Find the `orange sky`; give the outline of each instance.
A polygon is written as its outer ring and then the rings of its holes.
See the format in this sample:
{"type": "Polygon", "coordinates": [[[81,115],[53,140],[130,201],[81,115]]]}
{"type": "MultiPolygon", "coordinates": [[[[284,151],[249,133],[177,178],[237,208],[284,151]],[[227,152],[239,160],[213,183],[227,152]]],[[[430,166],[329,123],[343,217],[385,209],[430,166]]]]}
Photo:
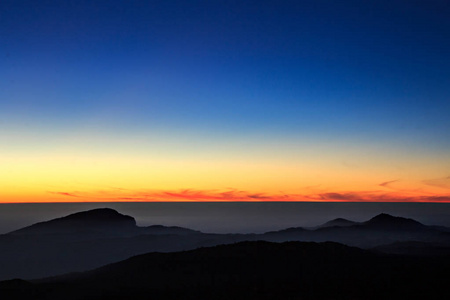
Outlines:
{"type": "Polygon", "coordinates": [[[29,150],[21,151],[5,148],[0,159],[0,198],[2,202],[49,202],[156,201],[325,201],[450,202],[450,160],[442,154],[426,155],[419,151],[404,151],[391,145],[361,144],[353,145],[329,141],[312,140],[296,143],[280,139],[274,144],[269,144],[265,141],[255,141],[244,143],[227,141],[208,146],[201,139],[188,145],[180,141],[156,138],[146,143],[134,138],[113,137],[100,143],[90,143],[94,138],[83,141],[66,139],[60,146],[53,149],[41,149],[32,143],[27,146],[29,150]]]}

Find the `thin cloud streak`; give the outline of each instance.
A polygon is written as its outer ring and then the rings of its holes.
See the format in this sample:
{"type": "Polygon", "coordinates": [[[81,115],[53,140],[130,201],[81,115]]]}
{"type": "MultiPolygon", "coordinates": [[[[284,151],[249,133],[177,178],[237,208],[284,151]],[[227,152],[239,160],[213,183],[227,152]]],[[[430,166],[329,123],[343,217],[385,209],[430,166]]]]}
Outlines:
{"type": "Polygon", "coordinates": [[[82,197],[73,193],[63,192],[56,192],[48,191],[48,193],[58,195],[73,197],[82,197]]]}
{"type": "Polygon", "coordinates": [[[435,179],[427,180],[422,181],[424,184],[435,187],[446,189],[450,189],[450,176],[447,176],[449,177],[435,179]]]}
{"type": "Polygon", "coordinates": [[[445,194],[441,195],[420,196],[397,192],[387,193],[380,191],[361,191],[335,192],[308,194],[271,194],[250,192],[234,189],[224,190],[203,190],[187,189],[171,191],[148,190],[138,191],[132,191],[128,190],[119,192],[117,188],[108,192],[104,190],[90,193],[72,192],[50,192],[48,193],[68,197],[74,197],[90,199],[94,202],[98,201],[103,202],[111,201],[116,202],[207,202],[293,202],[297,201],[300,202],[450,202],[450,195],[445,194]]]}
{"type": "Polygon", "coordinates": [[[390,187],[391,184],[400,181],[397,179],[395,180],[393,180],[380,183],[379,186],[386,187],[390,187]]]}

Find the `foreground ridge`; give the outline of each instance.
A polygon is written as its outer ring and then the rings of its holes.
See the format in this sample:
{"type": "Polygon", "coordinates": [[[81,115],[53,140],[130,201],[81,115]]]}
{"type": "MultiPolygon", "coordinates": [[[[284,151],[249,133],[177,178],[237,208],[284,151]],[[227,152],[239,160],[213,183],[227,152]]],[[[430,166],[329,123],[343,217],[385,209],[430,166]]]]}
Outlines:
{"type": "Polygon", "coordinates": [[[230,299],[329,299],[339,295],[347,299],[370,299],[391,298],[406,299],[418,294],[425,295],[430,299],[447,298],[450,294],[447,285],[446,275],[450,266],[450,258],[437,261],[431,258],[418,260],[412,257],[383,255],[333,242],[318,243],[310,242],[296,242],[274,243],[261,241],[230,244],[172,253],[150,253],[137,256],[87,272],[72,274],[29,282],[19,281],[0,282],[0,292],[16,299],[73,299],[230,299]]]}

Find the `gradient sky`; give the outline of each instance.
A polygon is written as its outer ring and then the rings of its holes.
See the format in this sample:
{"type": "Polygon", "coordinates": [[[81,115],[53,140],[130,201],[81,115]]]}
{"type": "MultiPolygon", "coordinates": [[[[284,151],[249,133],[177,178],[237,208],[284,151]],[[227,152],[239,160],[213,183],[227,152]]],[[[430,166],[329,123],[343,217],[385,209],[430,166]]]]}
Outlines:
{"type": "Polygon", "coordinates": [[[115,1],[42,1],[1,0],[0,5],[0,202],[134,201],[325,201],[450,202],[450,1],[358,1],[213,1],[115,1]]]}

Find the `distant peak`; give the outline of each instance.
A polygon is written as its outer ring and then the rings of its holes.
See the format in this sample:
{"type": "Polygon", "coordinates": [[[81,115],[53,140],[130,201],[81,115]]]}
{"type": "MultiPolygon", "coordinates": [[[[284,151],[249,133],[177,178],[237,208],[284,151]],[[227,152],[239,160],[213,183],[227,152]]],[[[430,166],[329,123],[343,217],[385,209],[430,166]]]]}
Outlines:
{"type": "Polygon", "coordinates": [[[341,218],[338,218],[331,220],[320,226],[321,227],[325,227],[340,226],[342,227],[354,225],[355,223],[356,222],[347,219],[341,218]]]}
{"type": "Polygon", "coordinates": [[[133,217],[121,214],[114,209],[106,208],[100,208],[91,210],[74,213],[66,216],[39,223],[17,230],[11,233],[56,233],[89,229],[114,228],[132,228],[136,226],[136,222],[133,217]]]}
{"type": "Polygon", "coordinates": [[[398,218],[400,217],[396,217],[386,213],[381,213],[376,216],[371,219],[374,219],[379,218],[379,219],[383,218],[387,219],[385,218],[398,218]]]}
{"type": "Polygon", "coordinates": [[[130,216],[124,215],[111,208],[99,208],[96,209],[74,213],[64,217],[52,220],[53,221],[72,221],[70,222],[76,221],[94,223],[109,223],[124,222],[136,224],[134,218],[130,216]]]}
{"type": "Polygon", "coordinates": [[[343,218],[337,218],[330,221],[331,222],[354,222],[343,218]]]}
{"type": "Polygon", "coordinates": [[[374,217],[365,223],[371,225],[392,225],[405,227],[406,226],[425,226],[419,222],[409,218],[394,216],[384,213],[382,213],[374,217]]]}
{"type": "Polygon", "coordinates": [[[91,219],[95,220],[108,219],[115,219],[130,218],[132,217],[121,214],[115,210],[110,208],[99,208],[97,209],[96,209],[85,211],[75,213],[59,219],[91,219]]]}
{"type": "Polygon", "coordinates": [[[408,219],[401,217],[393,216],[386,213],[381,213],[370,219],[369,222],[374,221],[386,221],[403,220],[410,220],[412,219],[408,219]]]}

